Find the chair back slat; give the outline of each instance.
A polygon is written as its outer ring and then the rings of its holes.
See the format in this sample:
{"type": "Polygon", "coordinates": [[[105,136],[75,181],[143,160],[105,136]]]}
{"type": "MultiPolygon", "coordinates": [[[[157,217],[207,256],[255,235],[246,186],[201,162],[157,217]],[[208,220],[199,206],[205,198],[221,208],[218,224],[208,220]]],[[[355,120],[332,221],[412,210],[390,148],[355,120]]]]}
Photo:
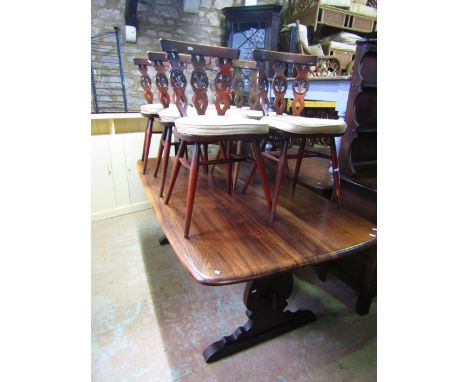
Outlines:
{"type": "Polygon", "coordinates": [[[257,70],[258,70],[256,61],[240,60],[232,60],[235,75],[234,82],[234,96],[233,103],[240,109],[243,105],[243,94],[245,90],[245,85],[243,77],[243,70],[250,70],[250,79],[248,85],[249,95],[248,100],[248,104],[251,110],[256,110],[259,100],[257,85],[257,81],[258,75],[257,70]]]}
{"type": "Polygon", "coordinates": [[[281,115],[284,111],[286,106],[286,102],[284,98],[288,84],[285,76],[286,64],[293,64],[297,74],[292,85],[292,90],[294,97],[292,103],[292,111],[294,116],[299,116],[305,107],[304,98],[309,88],[308,74],[310,71],[310,66],[315,66],[317,62],[317,56],[279,52],[265,50],[255,49],[253,55],[259,68],[259,79],[258,79],[260,99],[264,115],[268,115],[269,105],[268,93],[267,62],[272,62],[275,72],[272,84],[272,88],[275,95],[274,107],[276,114],[281,115]]]}
{"type": "Polygon", "coordinates": [[[137,65],[140,73],[140,84],[142,88],[144,93],[144,97],[148,104],[153,104],[153,93],[151,89],[151,85],[152,83],[149,75],[148,74],[148,66],[153,64],[151,60],[139,58],[134,58],[134,64],[137,65]]]}
{"type": "Polygon", "coordinates": [[[155,80],[156,86],[158,90],[158,98],[160,102],[164,108],[168,108],[170,104],[169,86],[169,82],[166,73],[167,57],[164,52],[148,52],[148,57],[153,63],[156,73],[155,80]]]}
{"type": "Polygon", "coordinates": [[[229,108],[230,104],[229,96],[233,87],[232,60],[238,58],[240,53],[239,49],[220,47],[216,47],[173,40],[160,39],[161,47],[167,54],[168,59],[171,63],[171,79],[176,95],[176,104],[182,116],[186,116],[187,100],[185,93],[186,85],[187,81],[183,73],[180,69],[181,62],[180,58],[181,54],[189,54],[194,69],[191,75],[190,83],[194,94],[192,101],[199,115],[204,115],[208,105],[207,91],[210,85],[210,82],[206,74],[207,65],[211,62],[210,58],[217,58],[219,69],[213,82],[216,94],[215,105],[218,115],[224,115],[229,108]],[[178,84],[172,81],[173,73],[177,74],[179,80],[178,84]]]}

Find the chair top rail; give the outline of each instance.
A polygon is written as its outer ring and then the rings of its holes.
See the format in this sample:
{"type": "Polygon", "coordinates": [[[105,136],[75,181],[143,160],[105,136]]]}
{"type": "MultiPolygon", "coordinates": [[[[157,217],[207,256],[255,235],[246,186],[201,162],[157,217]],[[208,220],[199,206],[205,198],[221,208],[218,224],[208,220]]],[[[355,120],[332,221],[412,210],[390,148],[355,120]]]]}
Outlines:
{"type": "MultiPolygon", "coordinates": [[[[157,52],[147,51],[148,59],[154,62],[168,62],[167,53],[165,52],[157,52]]],[[[191,56],[186,54],[180,54],[179,57],[181,63],[187,64],[191,63],[191,56]]]]}
{"type": "Polygon", "coordinates": [[[222,58],[229,59],[238,59],[240,54],[240,50],[238,49],[222,47],[214,47],[212,46],[174,40],[164,39],[160,39],[161,46],[164,51],[168,53],[174,53],[176,52],[180,54],[201,55],[201,56],[222,58]]]}
{"type": "Polygon", "coordinates": [[[255,61],[265,61],[280,62],[292,64],[313,65],[317,64],[317,56],[282,52],[278,52],[266,50],[254,49],[253,52],[253,56],[255,61]]]}

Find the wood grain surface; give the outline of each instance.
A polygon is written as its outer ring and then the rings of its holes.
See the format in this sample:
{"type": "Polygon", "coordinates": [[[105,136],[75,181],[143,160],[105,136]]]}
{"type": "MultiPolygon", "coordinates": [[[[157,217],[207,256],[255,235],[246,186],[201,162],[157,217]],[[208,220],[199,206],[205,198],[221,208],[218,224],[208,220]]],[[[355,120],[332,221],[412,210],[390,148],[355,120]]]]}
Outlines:
{"type": "MultiPolygon", "coordinates": [[[[163,198],[159,197],[159,181],[151,175],[142,175],[141,167],[142,163],[138,161],[138,170],[145,191],[165,234],[179,259],[188,272],[201,284],[210,285],[221,285],[242,282],[309,265],[321,263],[355,253],[365,248],[375,246],[377,242],[375,225],[368,221],[344,209],[338,209],[337,205],[302,187],[292,189],[290,181],[285,180],[283,184],[276,219],[272,225],[268,225],[269,212],[265,205],[264,195],[259,183],[254,183],[245,194],[236,193],[231,195],[226,192],[224,171],[217,169],[214,174],[201,174],[197,186],[196,200],[193,211],[191,230],[189,239],[184,239],[184,224],[188,179],[188,171],[181,169],[169,204],[165,205],[163,198]]],[[[154,160],[150,160],[149,167],[154,166],[154,160]]],[[[172,167],[173,158],[169,159],[172,167]]]]}

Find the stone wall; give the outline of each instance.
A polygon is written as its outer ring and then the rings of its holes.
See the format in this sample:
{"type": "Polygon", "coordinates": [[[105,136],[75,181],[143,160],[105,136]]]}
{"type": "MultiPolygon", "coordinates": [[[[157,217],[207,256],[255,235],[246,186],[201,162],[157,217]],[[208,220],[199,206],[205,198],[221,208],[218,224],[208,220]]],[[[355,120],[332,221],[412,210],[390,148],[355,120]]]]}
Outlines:
{"type": "MultiPolygon", "coordinates": [[[[121,38],[122,57],[129,111],[138,111],[141,104],[145,103],[139,81],[139,72],[132,62],[135,57],[145,58],[148,50],[160,51],[159,37],[169,38],[221,46],[224,36],[223,16],[220,9],[230,6],[239,6],[244,4],[244,0],[202,0],[197,14],[184,13],[182,9],[182,0],[142,0],[138,1],[137,16],[139,25],[137,31],[137,43],[129,43],[125,42],[124,30],[125,26],[124,16],[125,6],[125,0],[92,0],[91,35],[113,30],[114,27],[119,27],[122,33],[121,38]]],[[[154,71],[150,69],[152,79],[154,71]]]]}

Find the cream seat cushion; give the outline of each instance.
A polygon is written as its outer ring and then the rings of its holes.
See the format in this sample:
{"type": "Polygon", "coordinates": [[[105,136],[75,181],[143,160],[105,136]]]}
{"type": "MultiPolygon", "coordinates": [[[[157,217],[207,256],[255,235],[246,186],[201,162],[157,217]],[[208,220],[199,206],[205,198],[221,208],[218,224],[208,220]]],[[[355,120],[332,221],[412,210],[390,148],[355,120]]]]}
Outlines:
{"type": "Polygon", "coordinates": [[[252,119],[259,120],[263,117],[263,112],[258,110],[252,110],[249,108],[242,108],[232,107],[226,111],[226,116],[240,116],[252,119]]]}
{"type": "MultiPolygon", "coordinates": [[[[172,122],[177,119],[181,118],[180,113],[176,105],[174,104],[170,104],[168,108],[161,110],[158,114],[162,122],[172,122]]],[[[189,105],[187,109],[187,115],[190,116],[196,116],[197,112],[195,108],[189,105]]]]}
{"type": "Polygon", "coordinates": [[[219,116],[205,115],[203,116],[185,117],[177,119],[175,122],[176,131],[185,134],[199,136],[237,135],[260,134],[267,134],[269,130],[268,123],[238,116],[219,116]]]}
{"type": "Polygon", "coordinates": [[[141,106],[141,114],[150,115],[155,115],[159,113],[160,111],[164,109],[163,105],[161,104],[146,104],[141,106]]]}
{"type": "Polygon", "coordinates": [[[346,128],[346,123],[341,120],[310,118],[298,116],[282,115],[274,115],[261,118],[261,122],[266,122],[271,128],[297,134],[343,134],[346,128]]]}

